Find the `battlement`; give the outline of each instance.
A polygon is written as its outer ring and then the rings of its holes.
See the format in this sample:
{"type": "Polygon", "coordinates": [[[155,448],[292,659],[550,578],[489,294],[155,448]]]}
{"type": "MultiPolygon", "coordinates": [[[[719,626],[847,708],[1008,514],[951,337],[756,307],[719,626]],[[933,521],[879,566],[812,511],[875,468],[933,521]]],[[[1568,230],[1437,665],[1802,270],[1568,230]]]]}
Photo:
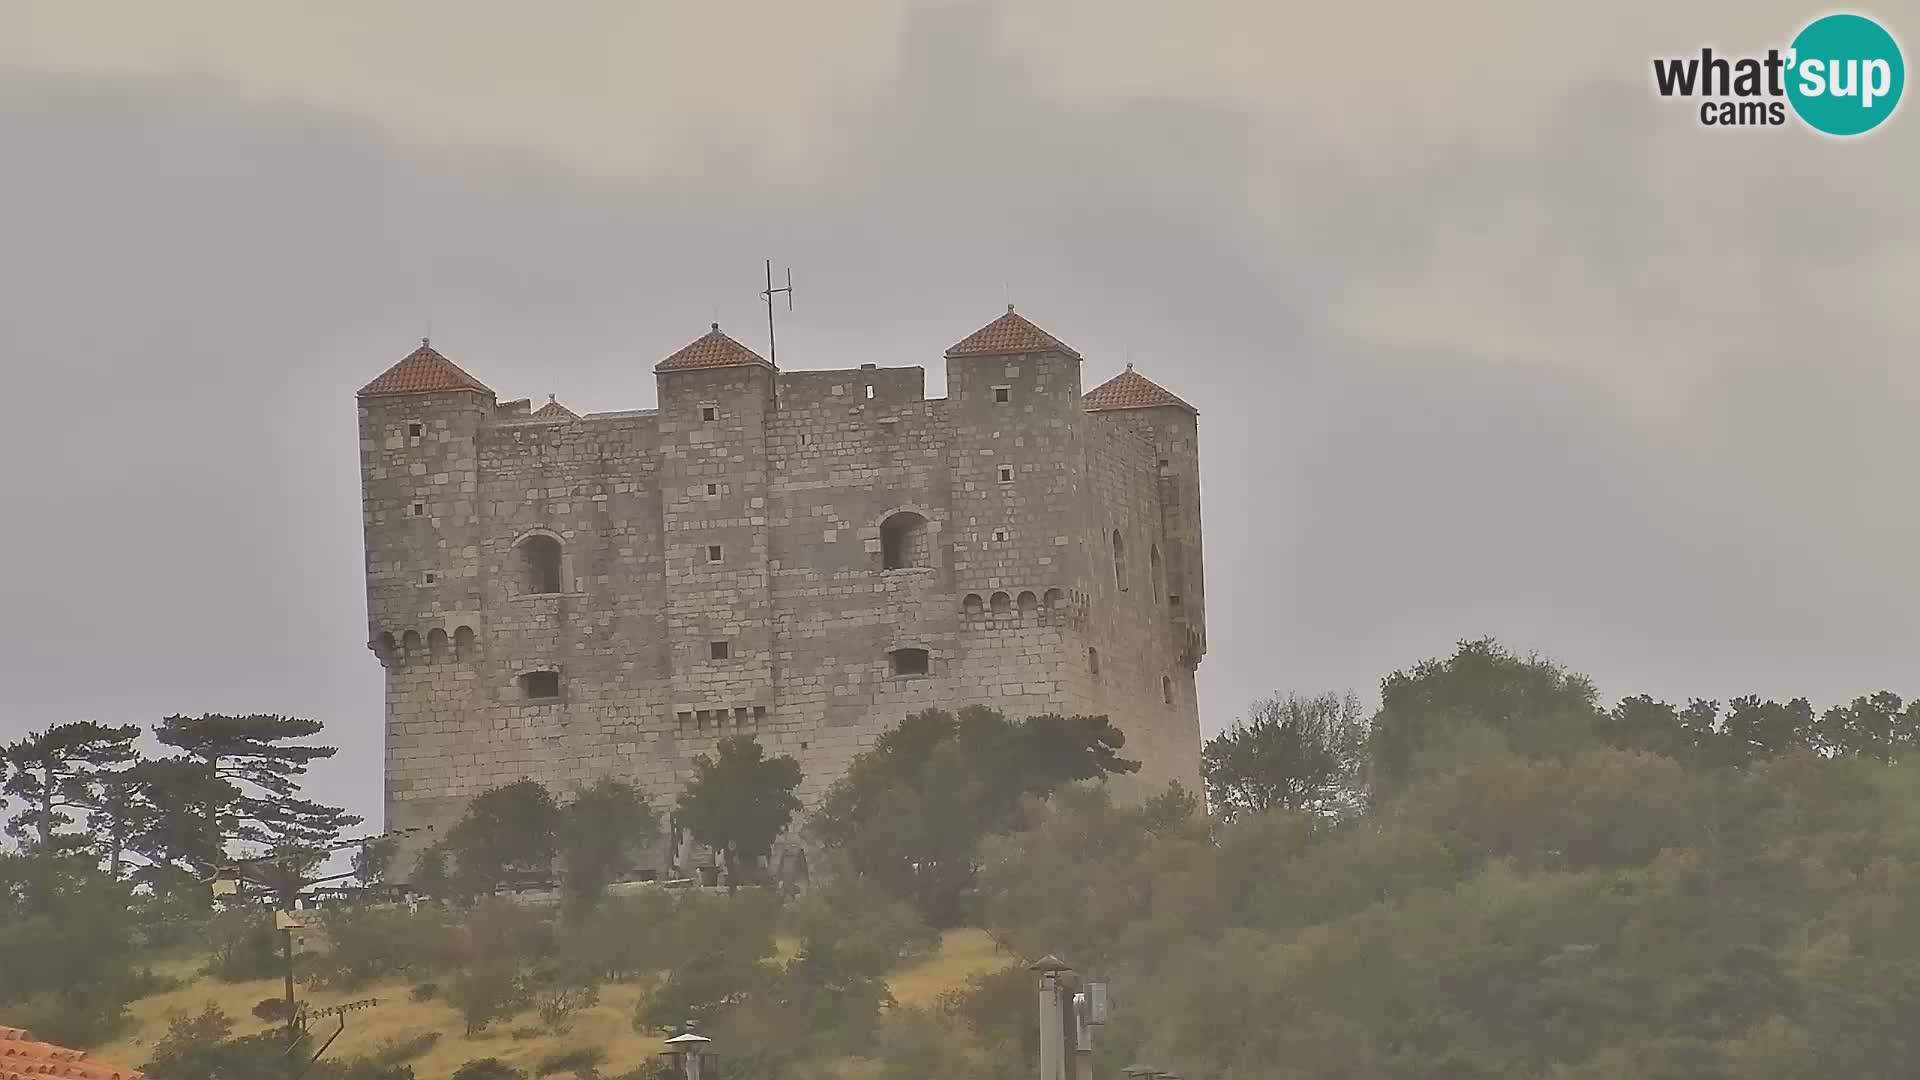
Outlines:
{"type": "Polygon", "coordinates": [[[359,393],[370,646],[386,671],[388,825],[443,824],[484,788],[530,775],[560,789],[611,775],[636,783],[665,808],[689,774],[691,757],[739,730],[802,761],[805,799],[817,798],[855,755],[912,710],[983,703],[1019,717],[1044,712],[1109,714],[1145,765],[1133,790],[1157,790],[1172,778],[1197,790],[1200,736],[1192,676],[1205,651],[1196,411],[1131,369],[1083,394],[1078,353],[1011,310],[947,350],[946,396],[928,398],[921,366],[780,371],[716,327],[656,365],[656,408],[580,414],[554,399],[499,402],[491,389],[425,343],[359,393]]]}

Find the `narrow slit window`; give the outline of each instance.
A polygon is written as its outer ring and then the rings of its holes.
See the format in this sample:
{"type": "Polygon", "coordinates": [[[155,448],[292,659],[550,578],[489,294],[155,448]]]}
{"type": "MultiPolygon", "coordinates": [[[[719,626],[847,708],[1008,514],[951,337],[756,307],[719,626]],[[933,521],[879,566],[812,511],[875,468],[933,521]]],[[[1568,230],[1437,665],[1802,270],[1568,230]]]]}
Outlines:
{"type": "Polygon", "coordinates": [[[710,497],[718,496],[719,492],[719,485],[716,483],[710,483],[706,485],[706,495],[710,497]]]}
{"type": "Polygon", "coordinates": [[[1174,691],[1171,677],[1163,676],[1162,680],[1163,698],[1165,704],[1172,704],[1174,701],[1174,691]]]}
{"type": "Polygon", "coordinates": [[[1096,676],[1100,675],[1100,658],[1097,648],[1090,647],[1088,650],[1088,659],[1089,671],[1091,675],[1096,676]]]}
{"type": "Polygon", "coordinates": [[[874,399],[876,393],[875,388],[872,384],[867,384],[865,387],[865,398],[869,400],[874,399]]]}

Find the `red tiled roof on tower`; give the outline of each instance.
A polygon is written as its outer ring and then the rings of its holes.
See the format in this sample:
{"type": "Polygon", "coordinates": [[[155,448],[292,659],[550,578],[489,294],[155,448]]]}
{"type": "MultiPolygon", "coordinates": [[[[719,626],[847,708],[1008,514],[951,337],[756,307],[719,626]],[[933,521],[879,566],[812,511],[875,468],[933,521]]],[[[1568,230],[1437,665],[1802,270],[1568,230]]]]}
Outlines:
{"type": "Polygon", "coordinates": [[[1080,354],[1014,311],[1013,305],[1009,304],[1006,314],[984,326],[947,350],[945,354],[948,358],[971,355],[1010,355],[1055,352],[1078,359],[1080,354]]]}
{"type": "Polygon", "coordinates": [[[691,370],[757,365],[771,369],[773,365],[759,355],[720,331],[718,324],[713,322],[711,331],[661,361],[655,368],[656,372],[691,370]]]}
{"type": "Polygon", "coordinates": [[[1130,362],[1124,372],[1084,395],[1083,406],[1086,411],[1091,412],[1164,406],[1173,406],[1197,415],[1197,410],[1183,400],[1134,371],[1130,362]]]}
{"type": "Polygon", "coordinates": [[[420,347],[357,392],[360,397],[468,390],[491,394],[490,389],[430,346],[428,339],[422,338],[420,347]]]}
{"type": "Polygon", "coordinates": [[[578,419],[578,415],[558,402],[554,395],[550,395],[549,402],[533,413],[531,417],[546,420],[561,420],[578,419]]]}
{"type": "Polygon", "coordinates": [[[144,1080],[141,1072],[100,1061],[84,1052],[34,1040],[29,1032],[19,1028],[0,1027],[0,1080],[144,1080]]]}

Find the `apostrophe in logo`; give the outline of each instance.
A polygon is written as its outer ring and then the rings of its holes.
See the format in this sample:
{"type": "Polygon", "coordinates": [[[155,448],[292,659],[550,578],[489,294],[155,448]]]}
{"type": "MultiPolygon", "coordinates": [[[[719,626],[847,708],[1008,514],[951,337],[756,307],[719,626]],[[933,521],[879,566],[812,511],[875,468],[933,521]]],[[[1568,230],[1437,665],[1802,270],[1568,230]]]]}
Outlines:
{"type": "Polygon", "coordinates": [[[1850,136],[1870,131],[1886,120],[1898,105],[1904,86],[1904,63],[1898,44],[1882,26],[1870,19],[1854,14],[1836,14],[1817,19],[1794,38],[1787,62],[1791,73],[1786,92],[1795,112],[1808,125],[1829,135],[1850,136]]]}
{"type": "Polygon", "coordinates": [[[1786,49],[1769,49],[1764,56],[1734,57],[1716,55],[1711,47],[1701,49],[1699,56],[1653,60],[1656,89],[1662,97],[1703,98],[1697,113],[1703,127],[1782,126],[1792,114],[1817,131],[1834,136],[1856,136],[1878,127],[1895,111],[1904,88],[1904,63],[1898,44],[1887,30],[1871,19],[1855,14],[1832,14],[1815,20],[1802,29],[1786,49]]]}

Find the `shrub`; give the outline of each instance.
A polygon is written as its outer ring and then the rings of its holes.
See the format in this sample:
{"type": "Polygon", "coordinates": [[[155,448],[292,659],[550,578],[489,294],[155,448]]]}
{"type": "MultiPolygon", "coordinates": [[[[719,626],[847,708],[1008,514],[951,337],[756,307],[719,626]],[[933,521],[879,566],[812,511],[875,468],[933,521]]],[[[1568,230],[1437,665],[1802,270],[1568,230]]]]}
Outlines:
{"type": "Polygon", "coordinates": [[[542,994],[536,1005],[539,1021],[546,1031],[555,1035],[564,1035],[572,1029],[575,1015],[579,1010],[597,1005],[599,1001],[598,987],[588,986],[561,989],[542,994]]]}
{"type": "Polygon", "coordinates": [[[264,1021],[274,1022],[286,1020],[288,1016],[288,1006],[286,1000],[282,997],[270,997],[261,1000],[254,1005],[251,1011],[255,1017],[264,1021]]]}
{"type": "Polygon", "coordinates": [[[284,971],[279,933],[274,930],[270,917],[259,911],[229,911],[218,914],[208,922],[207,931],[210,956],[205,972],[222,981],[236,982],[271,977],[284,971]]]}
{"type": "Polygon", "coordinates": [[[440,1039],[440,1032],[428,1030],[404,1035],[390,1036],[379,1043],[371,1056],[372,1060],[381,1065],[394,1065],[421,1057],[430,1051],[440,1039]]]}
{"type": "Polygon", "coordinates": [[[489,1057],[467,1062],[454,1072],[452,1080],[524,1080],[524,1074],[497,1058],[489,1057]]]}
{"type": "Polygon", "coordinates": [[[542,1077],[568,1072],[581,1073],[597,1069],[607,1058],[605,1050],[596,1046],[584,1046],[551,1054],[542,1059],[535,1070],[535,1076],[542,1077]]]}
{"type": "Polygon", "coordinates": [[[432,1000],[439,995],[440,989],[437,983],[431,982],[423,982],[412,987],[409,993],[410,999],[415,1002],[424,1002],[432,1000]]]}
{"type": "Polygon", "coordinates": [[[323,925],[331,948],[313,964],[317,981],[350,990],[371,981],[409,971],[424,971],[451,966],[455,959],[454,928],[442,912],[426,910],[416,915],[401,909],[345,909],[327,914],[323,925]]]}
{"type": "Polygon", "coordinates": [[[465,1035],[471,1038],[493,1022],[513,1015],[521,1006],[521,989],[514,966],[508,958],[492,957],[476,960],[457,975],[448,992],[449,1001],[460,1013],[465,1023],[465,1035]]]}

